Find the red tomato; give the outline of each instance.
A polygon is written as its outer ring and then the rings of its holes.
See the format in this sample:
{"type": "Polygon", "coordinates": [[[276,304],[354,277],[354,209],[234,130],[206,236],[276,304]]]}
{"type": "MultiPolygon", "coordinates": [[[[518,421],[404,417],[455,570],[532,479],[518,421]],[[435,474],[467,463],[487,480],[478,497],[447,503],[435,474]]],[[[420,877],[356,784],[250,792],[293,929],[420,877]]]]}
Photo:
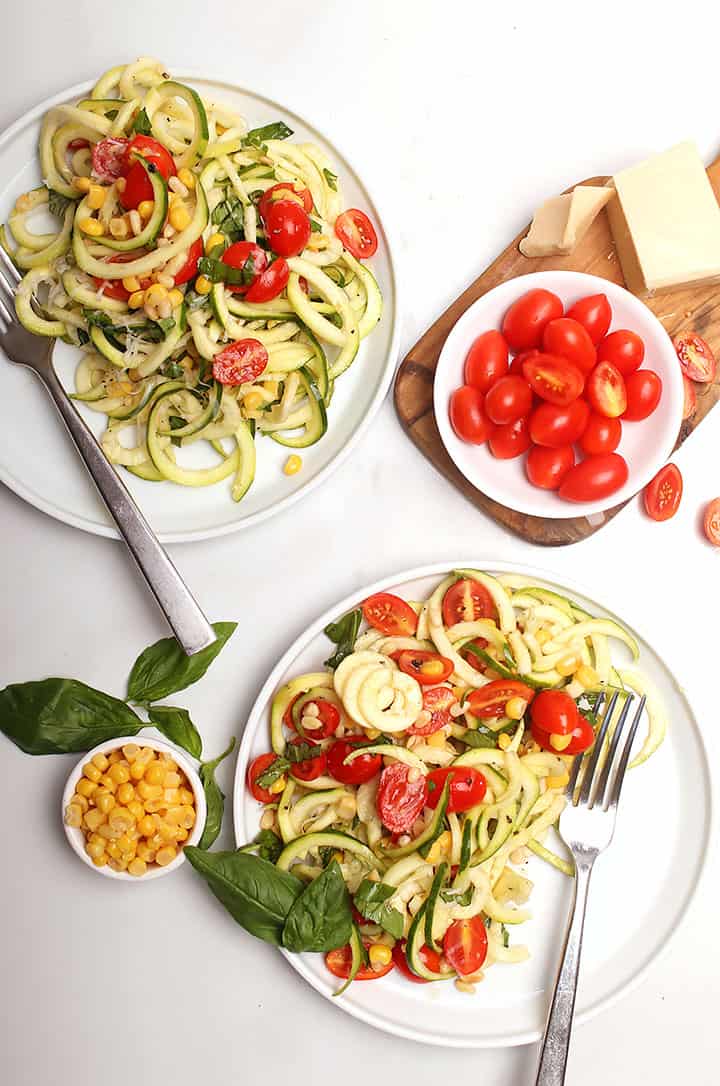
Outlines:
{"type": "Polygon", "coordinates": [[[619,370],[608,361],[600,361],[588,377],[587,386],[587,398],[595,411],[610,418],[615,418],[623,415],[627,407],[627,395],[625,381],[619,370]]]}
{"type": "Polygon", "coordinates": [[[246,284],[228,284],[228,289],[234,293],[244,294],[256,284],[258,279],[266,269],[268,261],[268,257],[265,251],[253,243],[245,241],[241,241],[233,244],[227,248],[221,257],[222,262],[231,267],[238,269],[245,269],[249,275],[253,275],[252,280],[246,284]]]}
{"type": "Polygon", "coordinates": [[[683,374],[691,380],[700,383],[711,383],[715,377],[717,365],[713,352],[704,339],[697,335],[689,333],[676,337],[673,341],[680,363],[683,374]]]}
{"type": "Polygon", "coordinates": [[[646,419],[657,407],[662,395],[662,382],[657,373],[648,369],[639,369],[625,378],[627,406],[623,416],[625,420],[638,421],[646,419]]]}
{"type": "Polygon", "coordinates": [[[444,957],[460,976],[475,974],[481,967],[486,959],[488,946],[487,931],[483,916],[479,914],[471,918],[455,920],[446,931],[443,942],[444,957]]]}
{"type": "Polygon", "coordinates": [[[531,349],[519,353],[515,355],[510,364],[508,372],[512,375],[524,378],[522,367],[524,362],[529,358],[533,357],[541,353],[536,349],[531,349]]]}
{"type": "MultiPolygon", "coordinates": [[[[405,941],[395,943],[392,952],[393,962],[405,978],[415,983],[423,984],[431,982],[416,975],[409,967],[405,952],[405,941]]],[[[441,958],[437,951],[424,945],[419,949],[419,956],[427,969],[442,975],[441,958]]]]}
{"type": "Polygon", "coordinates": [[[76,151],[80,149],[88,148],[90,145],[89,140],[81,138],[77,138],[70,141],[67,145],[68,150],[72,151],[76,151]]]}
{"type": "Polygon", "coordinates": [[[588,333],[593,344],[597,346],[606,334],[610,326],[612,315],[611,307],[605,294],[598,294],[591,296],[584,297],[577,302],[568,310],[567,317],[576,321],[584,327],[588,333]]]}
{"type": "Polygon", "coordinates": [[[92,149],[92,172],[100,181],[112,182],[125,173],[127,166],[127,151],[129,144],[129,139],[118,137],[106,137],[95,144],[92,149]]]}
{"type": "Polygon", "coordinates": [[[579,442],[580,447],[586,455],[593,455],[614,452],[620,442],[622,434],[622,425],[619,418],[611,418],[592,412],[579,442]]]}
{"type": "Polygon", "coordinates": [[[447,778],[450,777],[450,783],[447,813],[460,812],[465,811],[482,802],[487,788],[486,778],[473,767],[457,767],[435,768],[426,777],[428,788],[427,805],[434,809],[438,804],[447,778]]]}
{"type": "Polygon", "coordinates": [[[340,783],[354,785],[368,781],[378,774],[382,768],[382,756],[375,754],[363,754],[348,764],[344,764],[344,759],[364,741],[343,739],[334,742],[327,751],[327,769],[329,774],[340,783]]]}
{"type": "Polygon", "coordinates": [[[508,309],[503,320],[502,331],[511,349],[515,352],[540,347],[544,330],[549,322],[562,316],[563,312],[562,302],[555,294],[543,289],[534,289],[524,294],[508,309]]]}
{"type": "Polygon", "coordinates": [[[422,685],[434,685],[442,682],[449,678],[455,667],[452,661],[434,652],[417,650],[408,650],[400,653],[398,660],[398,665],[401,671],[413,677],[422,685]]]}
{"type": "Polygon", "coordinates": [[[555,448],[563,447],[574,444],[585,431],[590,415],[590,410],[584,399],[577,399],[566,406],[559,406],[551,403],[543,402],[532,412],[529,422],[529,430],[531,439],[534,444],[555,448]]]}
{"type": "Polygon", "coordinates": [[[276,802],[277,798],[274,794],[256,783],[257,778],[276,760],[277,755],[271,752],[256,757],[250,765],[247,774],[247,786],[252,795],[258,802],[267,804],[276,802]]]}
{"type": "Polygon", "coordinates": [[[234,342],[225,347],[214,357],[212,369],[214,378],[222,384],[232,386],[241,385],[255,380],[266,369],[268,361],[268,353],[264,345],[255,339],[249,338],[234,342]]]}
{"type": "Polygon", "coordinates": [[[483,444],[488,438],[491,428],[491,424],[486,415],[484,410],[482,394],[475,388],[467,384],[454,391],[451,395],[449,413],[451,423],[455,432],[461,439],[474,444],[483,444]]]}
{"type": "Polygon", "coordinates": [[[575,702],[568,694],[561,690],[544,690],[537,693],[530,711],[532,724],[547,733],[566,735],[570,733],[576,725],[580,715],[575,702]]]}
{"type": "Polygon", "coordinates": [[[496,330],[489,330],[479,335],[472,345],[465,359],[464,374],[466,384],[477,388],[480,392],[484,393],[500,378],[506,375],[508,370],[508,346],[502,334],[496,330]]]}
{"type": "MultiPolygon", "coordinates": [[[[319,725],[317,728],[310,728],[303,724],[302,727],[311,741],[324,739],[334,735],[340,722],[341,717],[339,709],[334,703],[322,698],[318,698],[313,701],[305,703],[303,710],[313,704],[317,707],[318,715],[313,718],[313,722],[317,721],[319,725]]],[[[295,731],[295,725],[291,716],[290,727],[295,731]]],[[[293,699],[292,705],[298,699],[293,699]]]]}
{"type": "MultiPolygon", "coordinates": [[[[325,964],[329,971],[335,976],[341,979],[347,979],[350,974],[352,963],[352,951],[349,944],[343,947],[332,950],[325,954],[325,964]]],[[[388,964],[377,969],[369,965],[361,965],[354,979],[358,981],[366,981],[378,979],[386,975],[394,968],[395,963],[392,959],[388,964]]],[[[368,942],[366,947],[372,944],[368,942]]]]}
{"type": "Polygon", "coordinates": [[[468,578],[460,579],[446,591],[442,604],[443,623],[447,626],[452,626],[460,622],[470,622],[485,618],[495,619],[497,611],[492,596],[487,588],[479,582],[468,578]]]}
{"type": "Polygon", "coordinates": [[[505,706],[511,698],[519,697],[529,704],[534,699],[534,690],[518,680],[497,679],[478,689],[472,691],[468,699],[468,708],[473,715],[483,719],[499,718],[505,716],[505,706]]]}
{"type": "Polygon", "coordinates": [[[618,330],[611,333],[602,340],[598,346],[597,353],[598,362],[609,362],[621,375],[625,376],[637,370],[643,361],[645,350],[644,343],[640,336],[630,330],[618,330]]]}
{"type": "Polygon", "coordinates": [[[484,405],[485,413],[492,422],[500,425],[513,422],[529,413],[532,403],[532,393],[526,381],[516,376],[505,376],[495,382],[486,394],[484,405]]]}
{"type": "Polygon", "coordinates": [[[257,277],[247,291],[245,297],[248,302],[259,303],[269,301],[281,294],[287,285],[290,273],[288,264],[283,257],[278,257],[257,277]]]}
{"type": "Polygon", "coordinates": [[[312,195],[308,189],[291,182],[283,182],[274,185],[267,189],[259,200],[257,206],[260,217],[264,219],[272,204],[280,200],[287,200],[298,203],[307,214],[312,210],[313,204],[312,195]]]}
{"type": "Polygon", "coordinates": [[[133,151],[141,155],[146,161],[154,164],[166,181],[176,173],[174,161],[168,150],[159,142],[151,137],[137,134],[130,142],[127,148],[125,177],[125,187],[119,195],[120,204],[127,209],[135,209],[142,201],[154,199],[152,185],[142,164],[133,160],[133,151]]]}
{"type": "Polygon", "coordinates": [[[579,397],[583,390],[584,378],[579,369],[565,359],[558,356],[539,353],[527,359],[523,364],[523,375],[533,391],[542,399],[560,406],[567,406],[579,397]]]}
{"type": "Polygon", "coordinates": [[[368,598],[362,605],[362,609],[365,620],[376,629],[388,636],[414,636],[418,623],[418,618],[415,612],[406,601],[391,593],[379,592],[368,598]]]}
{"type": "Polygon", "coordinates": [[[312,232],[310,218],[303,208],[291,200],[280,200],[270,205],[264,219],[266,237],[271,249],[282,257],[295,257],[306,247],[312,232]]]}
{"type": "Polygon", "coordinates": [[[401,834],[406,833],[410,830],[425,806],[427,797],[427,786],[425,778],[421,775],[415,780],[410,780],[411,768],[403,763],[396,762],[384,768],[381,774],[377,797],[377,809],[383,823],[392,833],[401,834]]]}
{"type": "Polygon", "coordinates": [[[560,497],[569,501],[581,502],[598,500],[609,496],[621,488],[627,481],[629,472],[626,461],[620,454],[613,452],[588,457],[574,466],[566,476],[559,490],[560,497]]]}
{"type": "Polygon", "coordinates": [[[407,730],[408,735],[431,735],[443,727],[451,723],[452,719],[449,709],[456,703],[455,695],[448,686],[432,686],[423,690],[423,709],[430,714],[430,720],[425,724],[413,724],[407,730]]]}
{"type": "Polygon", "coordinates": [[[575,458],[572,446],[553,448],[534,445],[529,449],[526,465],[526,473],[529,480],[536,487],[549,490],[557,490],[568,471],[574,466],[575,458]]]}
{"type": "Polygon", "coordinates": [[[693,416],[697,408],[697,398],[694,386],[690,380],[683,374],[683,389],[684,393],[683,418],[683,422],[693,416]]]}
{"type": "Polygon", "coordinates": [[[531,443],[529,433],[528,421],[525,417],[508,424],[493,427],[488,442],[491,453],[498,459],[510,459],[518,456],[527,451],[531,443]]]}
{"type": "MultiPolygon", "coordinates": [[[[301,781],[311,781],[321,776],[325,773],[327,765],[327,759],[325,753],[319,748],[316,756],[297,762],[292,763],[289,771],[292,777],[301,781]]],[[[290,741],[290,745],[297,746],[308,741],[299,736],[290,741]]]]}
{"type": "Polygon", "coordinates": [[[675,464],[669,463],[662,468],[644,490],[643,495],[645,509],[649,517],[656,521],[665,521],[671,519],[679,508],[683,490],[683,479],[680,471],[675,464]]]}
{"type": "Polygon", "coordinates": [[[369,259],[377,251],[378,239],[373,224],[365,213],[357,209],[348,209],[337,217],[334,228],[336,235],[347,250],[358,260],[369,259]]]}
{"type": "Polygon", "coordinates": [[[181,285],[195,277],[199,260],[203,254],[203,243],[201,238],[198,238],[189,248],[186,261],[174,277],[175,285],[181,285]]]}
{"type": "MultiPolygon", "coordinates": [[[[533,723],[531,727],[531,735],[540,746],[549,751],[566,755],[574,755],[586,751],[594,742],[595,734],[591,725],[582,715],[578,714],[578,719],[572,730],[570,742],[559,751],[552,743],[552,733],[546,732],[533,723]]],[[[558,735],[561,733],[553,733],[558,735]]]]}
{"type": "Polygon", "coordinates": [[[597,354],[594,343],[584,326],[576,320],[566,317],[562,317],[548,323],[544,329],[542,342],[543,350],[549,354],[565,358],[576,366],[583,374],[587,375],[596,363],[597,354]]]}
{"type": "Polygon", "coordinates": [[[703,526],[706,537],[710,543],[716,546],[720,546],[720,498],[716,498],[708,503],[705,510],[703,520],[703,526]]]}

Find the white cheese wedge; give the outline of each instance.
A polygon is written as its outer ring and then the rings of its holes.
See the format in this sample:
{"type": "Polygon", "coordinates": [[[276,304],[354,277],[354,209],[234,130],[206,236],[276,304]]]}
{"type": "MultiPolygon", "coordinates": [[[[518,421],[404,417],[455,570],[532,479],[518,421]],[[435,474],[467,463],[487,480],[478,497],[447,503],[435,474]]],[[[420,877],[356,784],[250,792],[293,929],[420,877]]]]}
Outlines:
{"type": "Polygon", "coordinates": [[[554,255],[569,255],[582,240],[592,223],[614,194],[614,190],[608,186],[578,186],[569,193],[549,199],[539,208],[534,217],[528,234],[519,244],[520,251],[527,257],[540,257],[554,255]]]}
{"type": "Polygon", "coordinates": [[[627,287],[636,294],[644,295],[652,291],[720,280],[720,208],[697,148],[693,142],[684,142],[637,165],[621,171],[613,179],[617,194],[608,207],[608,214],[615,244],[627,287]]]}

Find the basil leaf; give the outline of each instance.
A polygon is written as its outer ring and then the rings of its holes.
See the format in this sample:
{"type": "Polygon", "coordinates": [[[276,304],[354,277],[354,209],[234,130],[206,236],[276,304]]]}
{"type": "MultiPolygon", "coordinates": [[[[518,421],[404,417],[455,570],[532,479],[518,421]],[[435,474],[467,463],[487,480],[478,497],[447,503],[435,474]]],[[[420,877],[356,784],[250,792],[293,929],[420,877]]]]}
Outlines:
{"type": "Polygon", "coordinates": [[[217,783],[214,775],[216,767],[233,751],[236,740],[233,736],[226,750],[216,758],[199,766],[199,774],[205,794],[207,810],[206,820],[202,835],[197,847],[205,851],[215,842],[221,830],[224,811],[224,794],[217,783]]]}
{"type": "Polygon", "coordinates": [[[378,924],[396,939],[402,938],[404,924],[402,912],[386,904],[388,900],[395,892],[396,888],[390,885],[365,879],[360,884],[354,896],[355,907],[365,918],[378,924]]]}
{"type": "Polygon", "coordinates": [[[510,939],[509,932],[504,922],[501,927],[503,946],[506,948],[508,948],[510,944],[510,939]]]}
{"type": "Polygon", "coordinates": [[[154,322],[160,329],[164,338],[175,326],[175,320],[171,317],[166,318],[160,318],[154,322]]]}
{"type": "Polygon", "coordinates": [[[159,700],[191,685],[202,677],[234,631],[237,624],[233,622],[219,622],[212,625],[218,639],[214,643],[192,656],[186,656],[178,642],[173,637],[162,639],[143,651],[133,665],[128,684],[128,700],[140,703],[147,703],[159,700]]]}
{"type": "Polygon", "coordinates": [[[517,728],[517,722],[514,721],[496,730],[490,729],[481,724],[476,729],[468,730],[463,737],[461,741],[471,748],[493,748],[497,747],[497,738],[500,734],[507,733],[514,733],[517,728]]]}
{"type": "Polygon", "coordinates": [[[270,829],[259,832],[254,841],[237,850],[244,853],[250,852],[255,853],[262,858],[267,860],[272,863],[276,862],[284,847],[282,839],[270,829]]]}
{"type": "Polygon", "coordinates": [[[310,218],[311,232],[322,232],[322,225],[314,219],[310,218]]]}
{"type": "Polygon", "coordinates": [[[198,262],[198,271],[213,283],[223,282],[232,285],[249,285],[255,276],[254,261],[251,254],[241,268],[235,268],[214,257],[202,257],[198,262]],[[253,268],[251,272],[247,270],[249,266],[253,268]]]}
{"type": "Polygon", "coordinates": [[[152,134],[152,128],[150,120],[145,109],[141,108],[136,115],[130,130],[134,133],[148,136],[152,134]]]}
{"type": "Polygon", "coordinates": [[[284,122],[280,121],[250,130],[245,136],[243,140],[244,144],[246,145],[259,147],[269,140],[282,140],[288,138],[293,135],[293,131],[284,122]]]}
{"type": "Polygon", "coordinates": [[[338,863],[334,859],[327,868],[308,885],[292,905],[283,929],[282,942],[286,949],[296,952],[325,952],[348,944],[352,930],[352,917],[349,895],[338,863]]]}
{"type": "Polygon", "coordinates": [[[48,205],[49,212],[54,216],[63,219],[67,209],[74,201],[51,189],[49,190],[48,205]]]}
{"type": "Polygon", "coordinates": [[[200,759],[202,752],[202,740],[186,709],[169,706],[155,706],[148,709],[148,715],[150,720],[166,738],[184,749],[194,757],[200,759]]]}
{"type": "Polygon", "coordinates": [[[101,310],[92,310],[84,307],[83,312],[83,316],[89,326],[95,325],[102,328],[108,327],[112,326],[112,320],[110,316],[101,310]]]}
{"type": "Polygon", "coordinates": [[[261,788],[268,789],[286,772],[290,765],[289,759],[284,757],[279,756],[272,762],[268,766],[263,772],[259,774],[255,780],[255,784],[261,788]]]}
{"type": "Polygon", "coordinates": [[[327,168],[323,168],[323,174],[328,185],[333,191],[337,191],[337,175],[327,168]]]}
{"type": "Polygon", "coordinates": [[[201,295],[192,290],[188,290],[184,297],[185,310],[192,311],[205,306],[209,306],[209,295],[201,295]]]}
{"type": "Polygon", "coordinates": [[[145,726],[131,708],[122,701],[73,679],[49,678],[44,680],[10,685],[0,692],[0,730],[20,748],[27,753],[36,755],[87,751],[99,743],[124,735],[135,735],[145,726]]]}
{"type": "Polygon", "coordinates": [[[237,851],[206,852],[197,847],[187,846],[183,853],[192,866],[206,881],[211,891],[240,926],[253,935],[275,945],[281,945],[284,925],[295,901],[303,892],[303,883],[290,873],[282,871],[266,860],[254,855],[237,851]]]}
{"type": "Polygon", "coordinates": [[[328,624],[324,631],[327,637],[339,647],[324,664],[328,667],[335,669],[345,657],[352,653],[362,619],[362,612],[360,608],[347,613],[336,622],[328,624]]]}
{"type": "Polygon", "coordinates": [[[450,889],[441,890],[439,895],[442,900],[447,903],[464,907],[470,905],[472,899],[474,887],[470,885],[462,892],[450,889]]]}

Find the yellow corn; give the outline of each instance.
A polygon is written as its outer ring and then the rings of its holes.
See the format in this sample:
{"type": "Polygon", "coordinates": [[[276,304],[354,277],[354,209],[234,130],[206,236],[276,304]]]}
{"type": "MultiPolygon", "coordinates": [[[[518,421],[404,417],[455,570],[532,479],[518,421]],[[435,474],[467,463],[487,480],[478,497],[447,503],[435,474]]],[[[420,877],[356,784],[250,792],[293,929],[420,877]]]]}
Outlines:
{"type": "Polygon", "coordinates": [[[135,857],[128,864],[127,869],[128,873],[134,876],[141,876],[147,872],[147,864],[145,860],[141,858],[135,857]]]}
{"type": "Polygon", "coordinates": [[[553,732],[550,736],[550,744],[556,751],[561,752],[565,750],[570,744],[573,738],[572,734],[562,735],[553,732]]]}
{"type": "Polygon", "coordinates": [[[113,793],[117,790],[117,785],[115,781],[106,773],[101,779],[100,784],[102,787],[113,793]]]}
{"type": "Polygon", "coordinates": [[[83,814],[89,809],[89,803],[87,798],[76,792],[72,797],[70,803],[79,806],[83,814]]]}
{"type": "MultiPolygon", "coordinates": [[[[136,820],[137,821],[141,820],[144,816],[145,810],[142,804],[139,800],[133,800],[127,803],[127,808],[136,820]]],[[[124,788],[128,786],[120,786],[124,788]]]]}
{"type": "Polygon", "coordinates": [[[296,454],[289,456],[285,463],[283,470],[287,476],[291,476],[297,474],[300,470],[302,466],[302,458],[296,454]]]}
{"type": "Polygon", "coordinates": [[[72,803],[66,807],[65,816],[65,821],[66,825],[76,828],[80,828],[83,820],[83,811],[79,805],[72,803]]]}
{"type": "Polygon", "coordinates": [[[256,390],[252,390],[243,397],[243,406],[246,411],[256,411],[260,409],[264,403],[264,399],[261,393],[256,390]]]}
{"type": "Polygon", "coordinates": [[[88,217],[80,221],[78,225],[83,232],[88,235],[94,237],[99,237],[104,235],[104,229],[103,224],[96,219],[88,217]]]}
{"type": "MultiPolygon", "coordinates": [[[[127,744],[122,747],[122,755],[128,763],[132,763],[137,757],[140,752],[140,747],[136,744],[127,744]]],[[[112,753],[118,753],[117,751],[112,753]]]]}
{"type": "Polygon", "coordinates": [[[138,278],[134,276],[131,276],[123,278],[122,283],[123,286],[128,292],[133,293],[139,291],[141,288],[138,278]]]}
{"type": "Polygon", "coordinates": [[[76,785],[76,791],[81,795],[87,798],[89,798],[97,788],[97,784],[85,778],[81,778],[76,785]]]}
{"type": "Polygon", "coordinates": [[[197,277],[195,284],[195,290],[198,294],[203,295],[209,294],[212,288],[212,282],[205,276],[202,275],[197,277]]]}
{"type": "Polygon", "coordinates": [[[105,849],[104,844],[94,843],[88,842],[85,847],[85,851],[93,860],[99,858],[105,854],[105,849]]]}
{"type": "Polygon", "coordinates": [[[597,686],[599,682],[599,676],[595,669],[588,665],[583,665],[574,673],[574,679],[587,689],[597,686]]]}
{"type": "Polygon", "coordinates": [[[195,177],[191,170],[186,167],[184,167],[179,170],[177,175],[179,180],[190,190],[195,189],[195,177]]]}
{"type": "Polygon", "coordinates": [[[263,388],[268,394],[274,398],[278,396],[279,390],[279,382],[273,380],[263,382],[263,388]]]}
{"type": "Polygon", "coordinates": [[[537,641],[539,645],[542,645],[551,639],[552,636],[549,631],[544,629],[540,629],[535,636],[537,641]]]}
{"type": "Polygon", "coordinates": [[[130,778],[129,767],[121,762],[119,762],[110,767],[108,771],[108,776],[118,785],[123,784],[128,782],[130,778]]]}
{"type": "Polygon", "coordinates": [[[160,284],[154,282],[145,292],[145,304],[153,306],[158,305],[161,301],[166,300],[168,296],[168,292],[166,288],[160,284]]]}
{"type": "Polygon", "coordinates": [[[281,793],[284,789],[287,782],[286,775],[283,774],[269,786],[268,791],[273,795],[281,793]]]}
{"type": "Polygon", "coordinates": [[[184,295],[179,289],[176,288],[169,290],[168,299],[174,310],[184,302],[184,295]]]}
{"type": "Polygon", "coordinates": [[[171,209],[169,215],[169,224],[177,231],[181,231],[187,228],[191,221],[191,216],[186,207],[180,203],[176,203],[171,209]]]}
{"type": "Polygon", "coordinates": [[[99,210],[104,204],[107,193],[107,189],[101,185],[95,184],[91,184],[88,191],[87,200],[88,207],[94,210],[99,210]]]}
{"type": "Polygon", "coordinates": [[[113,238],[120,240],[127,238],[129,231],[128,223],[123,217],[114,217],[110,220],[109,227],[109,231],[113,238]]]}
{"type": "Polygon", "coordinates": [[[108,760],[109,764],[114,764],[119,761],[124,760],[121,751],[117,750],[113,750],[108,756],[108,760]]]}
{"type": "Polygon", "coordinates": [[[180,803],[183,805],[192,805],[194,802],[194,795],[189,789],[181,787],[180,790],[180,803]]]}
{"type": "Polygon", "coordinates": [[[426,738],[425,742],[432,747],[442,749],[446,744],[446,738],[444,733],[442,730],[438,730],[426,738]]]}
{"type": "Polygon", "coordinates": [[[138,784],[136,789],[139,796],[143,801],[154,800],[161,800],[163,791],[161,786],[148,784],[146,780],[141,780],[138,784]]]}
{"type": "Polygon", "coordinates": [[[91,761],[101,772],[105,772],[109,765],[108,758],[102,752],[94,755],[91,761]]]}
{"type": "Polygon", "coordinates": [[[156,856],[156,863],[161,867],[166,866],[174,860],[177,854],[177,850],[173,844],[166,844],[157,851],[156,856]]]}
{"type": "Polygon", "coordinates": [[[126,807],[135,797],[135,791],[133,786],[130,782],[125,782],[120,784],[117,790],[117,801],[126,807]]]}
{"type": "Polygon", "coordinates": [[[127,305],[131,309],[139,309],[144,305],[145,299],[145,291],[139,290],[140,291],[133,292],[128,299],[127,305]]]}
{"type": "Polygon", "coordinates": [[[79,176],[73,179],[74,187],[79,191],[85,193],[89,192],[91,185],[91,180],[89,177],[79,176]]]}
{"type": "Polygon", "coordinates": [[[154,209],[154,200],[144,200],[139,203],[137,209],[143,221],[148,221],[152,214],[154,209]]]}
{"type": "Polygon", "coordinates": [[[106,815],[96,809],[90,809],[85,815],[83,820],[87,828],[92,832],[99,831],[106,821],[106,815]]]}
{"type": "Polygon", "coordinates": [[[115,797],[110,793],[105,792],[103,795],[94,797],[96,806],[98,810],[105,814],[109,813],[115,805],[115,797]]]}
{"type": "Polygon", "coordinates": [[[327,248],[329,239],[320,233],[312,233],[306,247],[312,251],[321,251],[327,248]]]}
{"type": "Polygon", "coordinates": [[[364,730],[368,739],[374,740],[380,737],[381,732],[376,729],[368,728],[364,730]]]}
{"type": "Polygon", "coordinates": [[[446,858],[449,854],[451,846],[451,836],[450,831],[446,830],[438,837],[431,847],[426,858],[428,863],[435,864],[446,858]]]}
{"type": "Polygon", "coordinates": [[[546,778],[546,785],[548,789],[560,789],[565,787],[569,781],[569,775],[567,772],[561,775],[551,775],[546,778]]]}
{"type": "Polygon", "coordinates": [[[165,788],[179,788],[182,782],[182,779],[179,773],[175,772],[166,772],[165,777],[162,783],[165,788]]]}
{"type": "Polygon", "coordinates": [[[502,750],[506,750],[510,747],[511,740],[509,734],[503,733],[498,736],[498,747],[502,750]]]}
{"type": "Polygon", "coordinates": [[[145,771],[144,780],[151,785],[162,785],[165,777],[165,769],[157,761],[149,765],[145,771]]]}
{"type": "Polygon", "coordinates": [[[138,844],[136,853],[139,858],[148,862],[153,862],[155,858],[155,851],[144,841],[139,841],[138,844]]]}
{"type": "Polygon", "coordinates": [[[135,825],[135,820],[130,812],[127,808],[117,807],[111,811],[108,820],[108,824],[114,829],[119,829],[121,834],[135,825]]]}
{"type": "Polygon", "coordinates": [[[205,251],[208,255],[216,246],[225,246],[225,238],[223,234],[219,233],[213,233],[208,239],[205,246],[205,251]]]}
{"type": "Polygon", "coordinates": [[[96,783],[99,781],[102,775],[101,771],[93,763],[87,763],[83,768],[83,773],[84,777],[96,783]]]}
{"type": "Polygon", "coordinates": [[[374,944],[369,947],[368,955],[371,966],[381,968],[389,964],[392,959],[392,952],[390,947],[382,944],[374,944]]]}
{"type": "Polygon", "coordinates": [[[527,701],[519,696],[516,696],[509,699],[505,706],[505,715],[512,720],[521,720],[523,717],[527,708],[527,701]]]}
{"type": "Polygon", "coordinates": [[[576,656],[572,655],[568,655],[563,657],[557,662],[556,667],[557,672],[563,677],[567,677],[573,674],[576,670],[578,668],[579,662],[576,656]]]}

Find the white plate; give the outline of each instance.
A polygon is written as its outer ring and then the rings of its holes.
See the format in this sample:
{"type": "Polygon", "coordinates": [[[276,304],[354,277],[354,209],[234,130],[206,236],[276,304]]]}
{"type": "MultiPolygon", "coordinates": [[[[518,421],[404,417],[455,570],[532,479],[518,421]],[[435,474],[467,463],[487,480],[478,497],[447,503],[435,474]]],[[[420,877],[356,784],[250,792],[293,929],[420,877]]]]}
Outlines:
{"type": "MultiPolygon", "coordinates": [[[[368,427],[388,390],[398,349],[399,329],[396,276],[386,225],[373,199],[346,158],[310,124],[276,103],[257,94],[182,71],[176,77],[191,83],[204,97],[215,97],[240,112],[252,126],[283,119],[293,130],[295,139],[315,141],[334,160],[342,183],[346,205],[364,208],[377,226],[380,244],[371,265],[384,297],[384,313],[379,326],[362,345],[352,368],[337,381],[326,434],[317,445],[302,451],[303,471],[289,478],[281,470],[289,451],[269,440],[259,442],[257,472],[252,488],[240,504],[232,502],[228,482],[196,490],[144,481],[119,468],[121,476],[162,542],[193,541],[226,534],[245,528],[289,507],[323,480],[343,461],[368,427]]],[[[41,510],[69,524],[100,535],[119,537],[45,392],[31,373],[5,363],[0,351],[0,479],[17,494],[41,510]]],[[[0,221],[5,221],[17,195],[41,183],[36,150],[40,120],[49,107],[86,96],[91,84],[81,84],[41,103],[0,136],[0,221]]],[[[58,342],[55,352],[56,368],[65,387],[71,390],[79,352],[58,342]]],[[[97,435],[104,429],[103,416],[81,407],[82,414],[97,435]]]]}
{"type": "Polygon", "coordinates": [[[434,410],[443,444],[457,467],[473,485],[489,497],[519,512],[554,519],[596,514],[626,501],[645,486],[672,454],[682,420],[683,390],[681,370],[670,338],[658,319],[643,302],[620,286],[602,278],[572,271],[545,271],[517,277],[501,284],[477,300],[460,318],[450,333],[441,352],[434,380],[434,410]],[[663,381],[663,394],[657,409],[646,421],[624,423],[622,440],[618,450],[628,461],[629,477],[625,486],[609,497],[598,501],[578,503],[562,500],[557,494],[534,487],[525,475],[525,456],[500,461],[491,454],[487,445],[477,446],[462,441],[455,433],[449,421],[449,402],[453,391],[464,383],[463,368],[468,350],[478,335],[489,329],[499,329],[508,307],[527,291],[536,288],[548,289],[560,297],[566,309],[582,296],[605,293],[612,307],[613,318],[610,330],[629,328],[643,337],[646,349],[643,367],[654,369],[663,381]]]}
{"type": "MultiPolygon", "coordinates": [[[[710,774],[702,739],[690,706],[670,670],[634,626],[630,627],[641,642],[640,665],[660,690],[669,714],[671,730],[664,744],[645,766],[632,771],[624,789],[616,835],[610,850],[598,860],[589,906],[577,1008],[579,1021],[590,1018],[638,983],[650,964],[667,945],[684,916],[696,888],[705,857],[711,821],[710,774]]],[[[331,998],[337,983],[324,967],[323,956],[285,954],[290,963],[310,985],[342,1010],[382,1030],[423,1042],[453,1047],[492,1047],[524,1044],[539,1039],[560,954],[571,897],[570,880],[533,856],[526,869],[535,886],[529,903],[533,916],[512,938],[530,947],[530,961],[514,965],[493,964],[473,997],[458,992],[451,983],[414,985],[394,972],[377,982],[355,983],[343,997],[331,998]]],[[[234,789],[234,827],[238,845],[251,839],[258,830],[260,808],[244,787],[247,766],[250,759],[269,749],[269,707],[274,691],[287,679],[320,666],[331,650],[322,628],[378,590],[394,591],[408,599],[424,599],[450,568],[474,568],[491,571],[521,573],[569,595],[597,615],[612,615],[580,588],[558,585],[548,574],[520,566],[476,561],[422,567],[361,589],[319,618],[285,653],[263,687],[249,717],[239,752],[234,789]]],[[[625,647],[619,644],[613,658],[624,661],[625,647]]]]}

